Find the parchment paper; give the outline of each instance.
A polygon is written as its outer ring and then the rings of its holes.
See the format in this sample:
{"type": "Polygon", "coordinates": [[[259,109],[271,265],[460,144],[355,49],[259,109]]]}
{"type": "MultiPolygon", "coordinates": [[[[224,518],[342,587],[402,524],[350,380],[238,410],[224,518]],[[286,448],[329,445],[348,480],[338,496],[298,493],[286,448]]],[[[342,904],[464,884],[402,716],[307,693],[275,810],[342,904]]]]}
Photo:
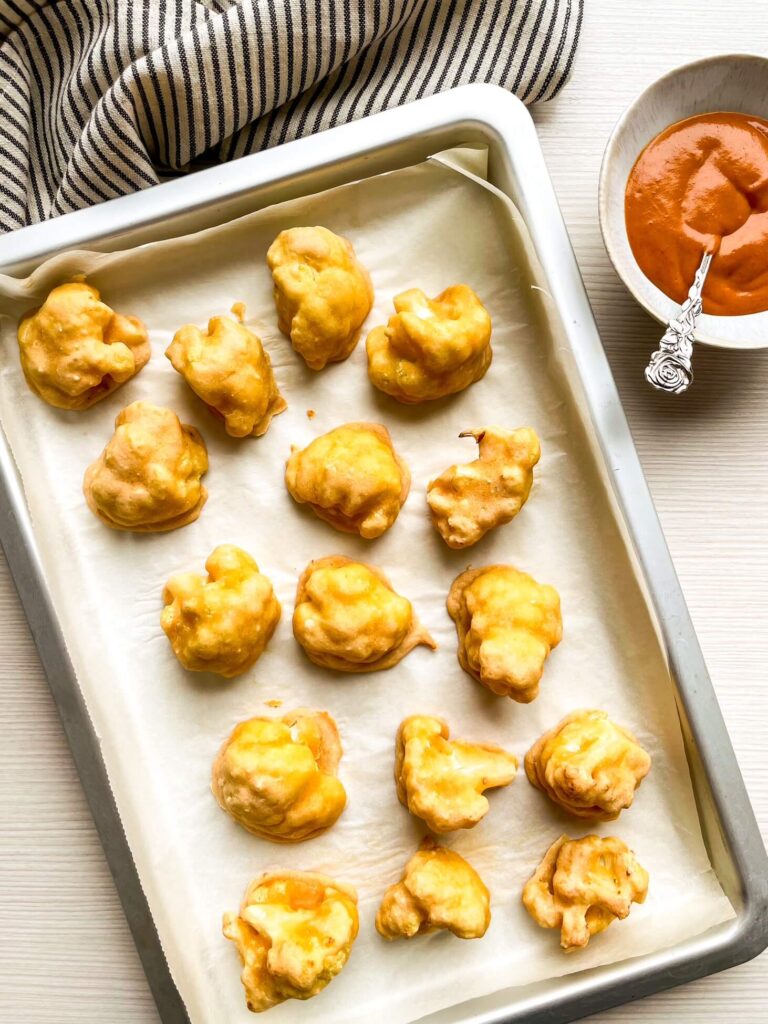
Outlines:
{"type": "Polygon", "coordinates": [[[194,1024],[246,1024],[236,951],[220,934],[221,913],[237,907],[249,878],[272,866],[319,870],[358,887],[362,926],[348,966],[323,994],[307,1004],[289,1003],[270,1011],[270,1021],[402,1023],[468,998],[668,947],[734,915],[704,850],[665,660],[561,372],[564,353],[545,327],[534,325],[528,260],[511,203],[458,169],[433,158],[424,164],[269,208],[218,228],[109,255],[75,253],[52,259],[24,282],[0,278],[3,315],[0,390],[3,424],[19,466],[54,600],[103,750],[126,830],[171,968],[194,1024]],[[520,906],[520,889],[550,843],[564,830],[575,837],[591,830],[562,814],[520,774],[512,786],[491,796],[491,811],[476,828],[444,839],[474,864],[492,892],[493,922],[484,940],[463,942],[445,933],[387,945],[372,927],[378,900],[401,870],[426,830],[398,804],[392,777],[394,737],[401,718],[417,712],[445,716],[457,737],[501,743],[521,757],[539,734],[577,706],[602,707],[637,733],[654,764],[630,811],[595,832],[617,834],[632,846],[652,878],[647,902],[576,955],[562,955],[556,932],[539,929],[520,906]],[[307,369],[278,332],[264,253],[279,229],[317,222],[351,238],[373,277],[377,299],[366,328],[387,320],[395,293],[417,284],[431,295],[458,281],[474,286],[494,318],[494,360],[484,380],[451,399],[408,409],[371,389],[362,343],[348,361],[317,374],[307,369]],[[350,802],[338,824],[321,838],[296,846],[275,846],[247,834],[220,811],[209,791],[210,762],[237,720],[268,712],[268,700],[329,709],[340,725],[345,751],[340,770],[350,802]],[[209,501],[197,523],[169,534],[135,536],[108,530],[88,511],[80,491],[83,472],[108,440],[119,408],[140,397],[169,406],[201,429],[210,450],[209,501]],[[89,412],[68,414],[47,407],[26,388],[19,368],[14,329],[18,314],[41,301],[50,287],[84,270],[112,307],[145,320],[153,342],[153,359],[137,378],[89,412]],[[310,665],[292,638],[290,623],[296,579],[310,559],[337,552],[361,557],[383,567],[440,643],[437,654],[420,647],[394,670],[358,677],[337,675],[310,665]],[[547,664],[539,699],[525,707],[489,694],[458,668],[455,631],[443,605],[452,580],[466,565],[509,561],[560,589],[565,637],[547,664]],[[207,554],[222,541],[244,546],[273,580],[284,616],[267,653],[247,676],[231,682],[186,673],[177,663],[158,624],[164,580],[175,571],[202,570],[207,554]],[[394,528],[374,543],[337,533],[292,502],[283,485],[283,465],[292,444],[300,445],[345,420],[383,421],[412,470],[412,492],[394,528]],[[162,356],[177,327],[228,312],[235,300],[247,303],[247,321],[263,337],[289,408],[262,439],[230,440],[162,356]],[[451,463],[475,458],[475,446],[458,432],[491,423],[535,426],[544,450],[530,501],[516,520],[465,552],[449,552],[426,517],[425,484],[451,463]]]}

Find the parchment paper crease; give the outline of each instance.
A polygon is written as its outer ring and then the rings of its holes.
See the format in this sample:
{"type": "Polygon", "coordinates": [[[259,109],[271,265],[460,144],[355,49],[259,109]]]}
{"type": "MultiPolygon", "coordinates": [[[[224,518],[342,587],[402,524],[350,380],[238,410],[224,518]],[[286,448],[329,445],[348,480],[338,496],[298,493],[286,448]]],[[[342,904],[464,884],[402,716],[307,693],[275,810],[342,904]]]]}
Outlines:
{"type": "Polygon", "coordinates": [[[254,1018],[245,1009],[235,949],[220,936],[221,911],[237,907],[249,878],[272,866],[321,870],[359,887],[362,927],[349,964],[326,991],[308,1004],[290,1003],[270,1011],[269,1022],[401,1024],[471,997],[667,947],[732,916],[703,846],[665,660],[563,380],[559,348],[548,331],[533,323],[530,268],[510,203],[454,166],[434,161],[263,210],[218,228],[109,255],[74,253],[50,260],[25,282],[1,278],[2,338],[0,385],[3,424],[19,466],[54,600],[103,750],[127,833],[174,977],[195,1024],[242,1024],[254,1018]],[[444,715],[456,736],[501,743],[521,756],[542,731],[579,706],[602,707],[636,732],[655,760],[631,810],[597,832],[617,834],[632,846],[652,877],[648,901],[572,957],[560,953],[557,933],[537,928],[520,905],[520,888],[554,837],[590,831],[562,815],[521,774],[511,787],[491,797],[491,811],[480,825],[445,840],[474,864],[493,894],[493,923],[483,941],[463,942],[446,934],[387,944],[374,932],[373,919],[382,890],[397,878],[425,829],[398,804],[392,777],[394,732],[404,715],[420,712],[444,715]],[[366,327],[386,321],[394,294],[417,284],[431,295],[458,281],[474,286],[494,318],[494,361],[485,379],[457,397],[407,409],[369,387],[362,343],[348,361],[318,374],[307,370],[277,330],[265,251],[279,229],[318,222],[351,238],[376,287],[376,303],[366,327]],[[328,709],[340,723],[345,751],[340,770],[350,801],[339,823],[324,837],[293,847],[276,847],[244,833],[219,810],[208,789],[210,764],[223,738],[239,719],[263,712],[270,699],[328,709]],[[210,450],[209,501],[197,523],[169,534],[136,536],[111,532],[90,514],[81,495],[82,473],[108,440],[118,410],[139,397],[170,406],[201,429],[210,450]],[[14,335],[17,315],[41,301],[49,287],[83,271],[115,309],[140,316],[150,328],[154,357],[137,378],[88,413],[68,414],[47,407],[26,389],[19,367],[14,335]],[[360,556],[383,567],[440,643],[437,654],[420,647],[395,670],[357,678],[322,671],[305,660],[289,629],[296,578],[310,559],[337,552],[360,556]],[[452,580],[466,565],[510,561],[560,589],[565,639],[549,660],[539,698],[529,707],[491,696],[461,672],[455,657],[456,637],[443,604],[452,580]],[[268,652],[246,677],[230,682],[186,674],[178,665],[158,624],[163,583],[175,570],[199,570],[216,543],[233,542],[250,551],[275,584],[284,616],[268,652]],[[412,470],[413,490],[393,530],[372,544],[337,533],[291,502],[282,482],[283,464],[291,448],[346,420],[384,421],[412,470]],[[162,355],[175,330],[185,322],[203,324],[241,300],[247,305],[247,320],[264,339],[289,408],[260,440],[230,441],[162,355]],[[492,422],[536,427],[544,450],[530,501],[517,519],[467,552],[449,552],[427,520],[424,492],[428,481],[450,464],[475,458],[474,445],[457,434],[492,422]]]}

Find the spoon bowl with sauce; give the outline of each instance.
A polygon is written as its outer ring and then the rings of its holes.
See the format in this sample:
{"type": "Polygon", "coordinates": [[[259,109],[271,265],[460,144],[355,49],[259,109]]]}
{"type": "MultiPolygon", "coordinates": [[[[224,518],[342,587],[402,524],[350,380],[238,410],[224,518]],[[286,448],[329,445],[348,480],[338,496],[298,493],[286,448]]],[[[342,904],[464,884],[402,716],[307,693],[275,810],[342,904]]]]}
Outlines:
{"type": "Polygon", "coordinates": [[[697,342],[728,348],[768,348],[768,58],[738,54],[710,58],[679,67],[650,86],[624,113],[608,142],[601,170],[599,196],[600,223],[608,253],[618,273],[633,296],[653,317],[665,324],[678,317],[706,252],[711,255],[702,294],[703,313],[697,318],[693,336],[697,342]]]}

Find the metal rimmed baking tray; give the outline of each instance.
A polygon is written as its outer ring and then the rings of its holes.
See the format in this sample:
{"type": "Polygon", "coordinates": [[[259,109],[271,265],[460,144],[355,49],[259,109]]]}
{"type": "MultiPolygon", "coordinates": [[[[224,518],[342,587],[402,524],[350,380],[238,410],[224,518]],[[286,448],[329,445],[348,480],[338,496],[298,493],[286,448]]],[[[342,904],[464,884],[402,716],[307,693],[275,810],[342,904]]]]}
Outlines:
{"type": "MultiPolygon", "coordinates": [[[[522,105],[501,90],[475,85],[173,183],[11,235],[0,243],[0,263],[7,272],[24,272],[55,251],[85,246],[97,249],[118,248],[174,233],[174,219],[183,217],[189,231],[191,210],[197,227],[217,223],[283,199],[415,163],[435,152],[462,143],[482,143],[489,148],[489,180],[516,203],[529,229],[581,381],[585,414],[591,421],[624,528],[637,557],[666,648],[702,824],[713,866],[738,915],[733,921],[662,952],[519,989],[503,991],[441,1012],[439,1021],[565,1021],[737,963],[757,954],[768,942],[766,903],[768,876],[765,854],[617,397],[529,117],[522,105]]],[[[114,805],[99,748],[67,656],[63,633],[46,589],[43,567],[20,484],[7,445],[0,448],[0,536],[64,721],[104,844],[164,1020],[185,1020],[185,1012],[169,976],[114,805]]]]}

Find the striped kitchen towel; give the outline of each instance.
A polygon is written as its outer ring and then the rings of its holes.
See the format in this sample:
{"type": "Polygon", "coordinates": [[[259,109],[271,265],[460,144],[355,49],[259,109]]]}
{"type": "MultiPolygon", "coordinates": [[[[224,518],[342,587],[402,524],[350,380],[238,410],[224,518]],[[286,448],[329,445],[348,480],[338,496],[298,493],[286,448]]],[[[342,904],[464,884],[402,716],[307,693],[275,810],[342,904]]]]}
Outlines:
{"type": "Polygon", "coordinates": [[[262,149],[467,82],[480,81],[503,85],[529,104],[555,96],[570,74],[581,25],[584,0],[49,0],[0,0],[0,230],[6,231],[155,184],[170,177],[262,149]]]}

